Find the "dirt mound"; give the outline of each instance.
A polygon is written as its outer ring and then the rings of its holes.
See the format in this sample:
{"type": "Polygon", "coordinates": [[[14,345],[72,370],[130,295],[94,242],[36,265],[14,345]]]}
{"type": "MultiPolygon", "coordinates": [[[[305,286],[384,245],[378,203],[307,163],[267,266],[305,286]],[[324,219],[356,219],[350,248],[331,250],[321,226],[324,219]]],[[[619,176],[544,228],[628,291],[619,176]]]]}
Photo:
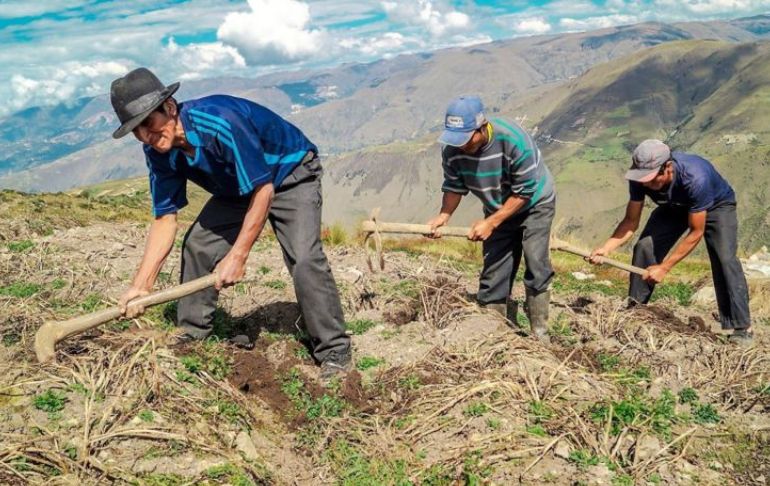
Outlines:
{"type": "Polygon", "coordinates": [[[648,319],[650,323],[656,326],[682,334],[689,335],[697,335],[712,341],[719,341],[718,336],[714,335],[701,317],[697,316],[690,316],[687,322],[685,322],[670,310],[657,305],[647,305],[634,308],[643,316],[648,319]]]}

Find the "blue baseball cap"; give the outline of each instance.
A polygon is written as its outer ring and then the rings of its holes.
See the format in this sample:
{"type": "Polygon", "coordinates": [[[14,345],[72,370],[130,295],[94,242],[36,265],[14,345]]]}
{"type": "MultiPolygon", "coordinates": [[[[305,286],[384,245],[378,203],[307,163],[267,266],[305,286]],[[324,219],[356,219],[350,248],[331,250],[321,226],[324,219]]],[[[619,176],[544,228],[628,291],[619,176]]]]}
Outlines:
{"type": "Polygon", "coordinates": [[[468,143],[474,131],[481,127],[487,121],[484,112],[484,108],[481,99],[477,96],[462,96],[453,100],[449,105],[446,111],[445,122],[445,128],[438,140],[442,144],[456,147],[460,147],[468,143]]]}

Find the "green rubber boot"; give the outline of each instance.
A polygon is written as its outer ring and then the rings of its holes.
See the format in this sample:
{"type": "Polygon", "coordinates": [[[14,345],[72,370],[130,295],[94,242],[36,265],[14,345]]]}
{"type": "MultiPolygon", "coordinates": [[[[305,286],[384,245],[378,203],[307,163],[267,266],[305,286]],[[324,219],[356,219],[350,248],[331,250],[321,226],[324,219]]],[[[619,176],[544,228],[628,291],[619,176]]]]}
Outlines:
{"type": "Polygon", "coordinates": [[[525,287],[526,295],[526,313],[530,323],[533,335],[540,341],[544,343],[550,343],[550,337],[548,334],[548,324],[550,301],[550,291],[537,292],[525,287]]]}

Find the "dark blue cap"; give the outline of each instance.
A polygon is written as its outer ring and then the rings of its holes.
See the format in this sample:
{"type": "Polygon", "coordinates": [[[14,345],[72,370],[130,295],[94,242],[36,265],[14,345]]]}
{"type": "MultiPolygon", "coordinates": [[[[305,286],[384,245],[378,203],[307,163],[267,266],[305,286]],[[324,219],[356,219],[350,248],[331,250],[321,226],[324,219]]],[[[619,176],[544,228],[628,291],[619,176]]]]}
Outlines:
{"type": "Polygon", "coordinates": [[[478,129],[486,122],[486,118],[484,114],[484,108],[481,99],[477,96],[461,96],[452,101],[447,108],[445,119],[445,129],[439,138],[440,143],[456,147],[460,147],[466,144],[470,139],[474,130],[478,129]]]}

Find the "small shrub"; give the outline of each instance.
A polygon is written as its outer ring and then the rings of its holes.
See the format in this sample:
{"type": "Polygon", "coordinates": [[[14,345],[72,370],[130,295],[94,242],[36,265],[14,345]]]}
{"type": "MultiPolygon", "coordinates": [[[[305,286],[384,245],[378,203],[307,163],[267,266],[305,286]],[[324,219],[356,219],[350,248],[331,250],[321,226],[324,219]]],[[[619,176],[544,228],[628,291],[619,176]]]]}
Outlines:
{"type": "Polygon", "coordinates": [[[545,403],[541,401],[531,401],[529,404],[529,412],[531,416],[533,416],[535,422],[539,423],[543,421],[548,420],[553,417],[553,410],[545,403]]]}
{"type": "Polygon", "coordinates": [[[65,405],[68,400],[65,394],[62,392],[54,390],[48,390],[45,392],[34,397],[33,405],[39,410],[51,413],[55,413],[63,410],[65,405]]]}
{"type": "Polygon", "coordinates": [[[715,408],[710,404],[696,404],[693,404],[692,414],[694,422],[701,424],[715,424],[721,422],[721,418],[715,408]]]}
{"type": "Polygon", "coordinates": [[[585,469],[591,466],[598,465],[600,462],[600,458],[591,454],[588,450],[582,449],[577,449],[572,451],[569,455],[568,460],[576,465],[580,469],[585,469]]]}
{"type": "Polygon", "coordinates": [[[620,359],[618,356],[607,354],[602,353],[597,356],[600,365],[603,372],[611,371],[617,368],[620,363],[620,359]]]}
{"type": "Polygon", "coordinates": [[[96,293],[91,293],[81,302],[80,306],[82,310],[89,313],[97,310],[102,307],[103,299],[101,295],[96,293]]]}
{"type": "Polygon", "coordinates": [[[339,246],[347,244],[349,240],[349,237],[346,230],[341,224],[336,223],[321,230],[321,239],[324,245],[331,246],[339,246]]]}
{"type": "Polygon", "coordinates": [[[696,402],[700,399],[696,391],[692,388],[688,387],[683,389],[679,391],[678,395],[679,399],[679,403],[684,404],[688,404],[696,402]]]}
{"type": "Polygon", "coordinates": [[[182,365],[191,373],[196,373],[200,372],[203,368],[203,363],[199,356],[193,355],[188,355],[180,358],[182,365]]]}
{"type": "Polygon", "coordinates": [[[480,417],[487,413],[491,409],[489,409],[488,405],[482,402],[474,402],[467,407],[463,410],[463,414],[467,417],[480,417]]]}
{"type": "Polygon", "coordinates": [[[410,391],[416,390],[422,386],[421,380],[419,376],[415,374],[411,374],[399,379],[398,383],[400,387],[410,391]]]}
{"type": "Polygon", "coordinates": [[[500,428],[501,424],[501,420],[496,418],[488,418],[486,422],[486,423],[489,428],[493,430],[497,430],[500,428]]]}

